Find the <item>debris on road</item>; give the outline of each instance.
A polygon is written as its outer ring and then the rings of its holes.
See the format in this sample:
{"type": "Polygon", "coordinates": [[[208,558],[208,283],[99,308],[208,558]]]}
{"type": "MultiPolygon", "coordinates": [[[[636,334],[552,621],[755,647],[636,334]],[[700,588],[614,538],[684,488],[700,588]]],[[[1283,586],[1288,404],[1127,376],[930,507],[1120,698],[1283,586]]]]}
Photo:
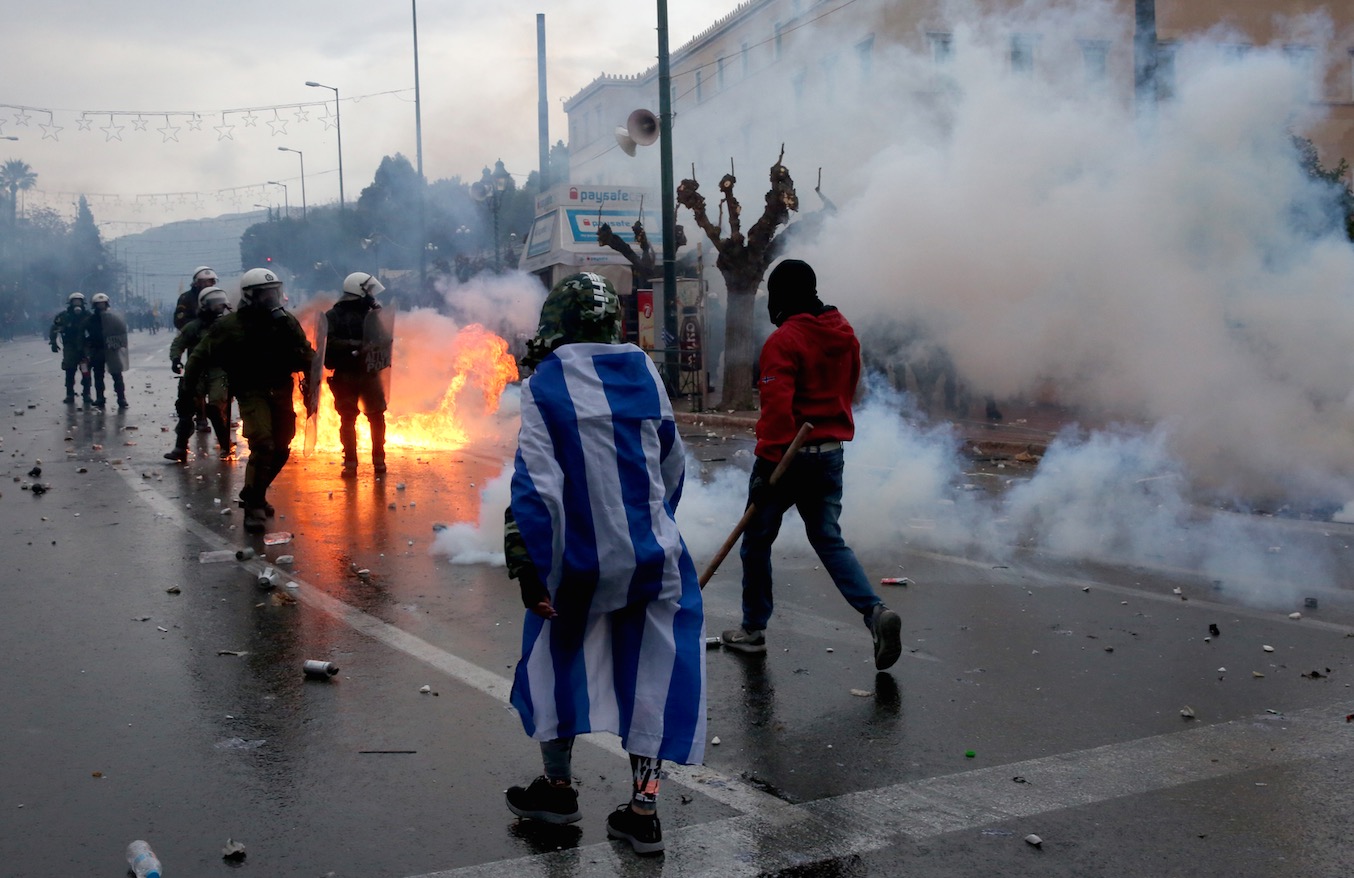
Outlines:
{"type": "Polygon", "coordinates": [[[1024,841],[1028,844],[1036,848],[1041,847],[1042,843],[1041,837],[1032,833],[1024,837],[1024,841]]]}
{"type": "Polygon", "coordinates": [[[1192,707],[1187,705],[1180,710],[1180,715],[1187,720],[1192,720],[1196,718],[1196,714],[1192,707]]]}
{"type": "Polygon", "coordinates": [[[1275,650],[1273,646],[1269,645],[1263,645],[1262,647],[1263,651],[1268,652],[1274,652],[1275,650]]]}
{"type": "Polygon", "coordinates": [[[331,662],[322,660],[306,660],[303,664],[303,672],[305,676],[315,678],[327,679],[335,675],[339,672],[339,667],[331,662]]]}
{"type": "Polygon", "coordinates": [[[236,558],[236,551],[228,550],[203,551],[199,553],[199,563],[204,564],[221,562],[231,560],[236,558]]]}
{"type": "Polygon", "coordinates": [[[1220,636],[1220,629],[1216,624],[1210,623],[1208,627],[1209,633],[1213,637],[1220,636]]]}
{"type": "Polygon", "coordinates": [[[293,535],[289,532],[272,532],[264,535],[263,540],[265,546],[272,546],[285,544],[291,542],[293,535]]]}
{"type": "Polygon", "coordinates": [[[223,859],[234,862],[239,862],[245,859],[246,853],[245,845],[228,837],[227,842],[223,848],[222,855],[223,859]]]}

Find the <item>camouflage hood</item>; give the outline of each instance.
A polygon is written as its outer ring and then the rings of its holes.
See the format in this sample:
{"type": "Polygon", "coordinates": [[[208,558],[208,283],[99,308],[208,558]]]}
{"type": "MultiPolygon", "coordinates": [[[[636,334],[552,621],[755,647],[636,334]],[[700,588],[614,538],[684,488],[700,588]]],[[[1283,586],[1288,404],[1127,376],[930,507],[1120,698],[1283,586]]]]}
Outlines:
{"type": "Polygon", "coordinates": [[[562,279],[548,294],[542,308],[537,334],[527,343],[527,352],[523,359],[523,365],[533,367],[554,349],[564,344],[586,342],[613,344],[620,340],[619,297],[610,281],[595,273],[578,273],[562,279]]]}

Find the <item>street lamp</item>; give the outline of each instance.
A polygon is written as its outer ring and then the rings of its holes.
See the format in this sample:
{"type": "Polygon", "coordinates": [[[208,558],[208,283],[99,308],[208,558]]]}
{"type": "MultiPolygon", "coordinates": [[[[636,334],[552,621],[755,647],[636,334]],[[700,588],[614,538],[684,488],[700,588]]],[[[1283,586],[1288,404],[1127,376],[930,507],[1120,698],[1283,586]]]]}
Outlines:
{"type": "Polygon", "coordinates": [[[304,84],[309,87],[317,87],[332,90],[335,95],[335,122],[338,152],[338,165],[340,196],[340,210],[344,210],[343,166],[342,149],[339,88],[325,85],[314,81],[308,81],[304,84]]]}
{"type": "Polygon", "coordinates": [[[11,136],[0,136],[0,139],[11,141],[18,141],[20,138],[17,136],[9,135],[11,136]]]}
{"type": "Polygon", "coordinates": [[[271,205],[256,203],[252,205],[256,208],[262,208],[268,210],[268,221],[271,222],[273,221],[273,216],[272,209],[271,205]]]}
{"type": "Polygon", "coordinates": [[[306,195],[303,151],[282,146],[278,146],[278,150],[296,153],[300,159],[300,170],[303,219],[306,220],[306,195]]]}
{"type": "Polygon", "coordinates": [[[289,219],[289,196],[287,184],[277,181],[266,181],[270,185],[277,185],[283,188],[284,192],[284,206],[286,213],[286,215],[289,219]]]}
{"type": "Polygon", "coordinates": [[[504,166],[504,160],[500,159],[494,163],[494,171],[489,178],[494,188],[494,271],[502,271],[502,262],[498,248],[498,212],[504,200],[504,192],[508,191],[508,184],[513,177],[504,166]]]}

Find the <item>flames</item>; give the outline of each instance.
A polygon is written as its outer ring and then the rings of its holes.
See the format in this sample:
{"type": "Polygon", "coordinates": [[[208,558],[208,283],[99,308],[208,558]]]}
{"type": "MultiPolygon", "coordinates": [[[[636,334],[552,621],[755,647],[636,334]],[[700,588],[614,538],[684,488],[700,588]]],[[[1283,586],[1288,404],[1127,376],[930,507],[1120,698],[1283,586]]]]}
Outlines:
{"type": "MultiPolygon", "coordinates": [[[[518,378],[517,366],[505,340],[477,323],[458,328],[450,319],[431,311],[416,311],[400,315],[396,328],[388,397],[386,451],[457,450],[473,440],[475,424],[497,411],[500,396],[507,385],[518,378]]],[[[341,453],[338,416],[327,383],[321,389],[314,451],[322,453],[341,453]]],[[[369,428],[365,417],[360,415],[357,420],[358,453],[365,459],[371,447],[369,428]]],[[[305,429],[302,423],[292,447],[295,452],[303,450],[305,429]]],[[[302,323],[314,344],[314,320],[302,317],[302,323]]],[[[305,408],[298,389],[297,411],[303,413],[305,408]]]]}

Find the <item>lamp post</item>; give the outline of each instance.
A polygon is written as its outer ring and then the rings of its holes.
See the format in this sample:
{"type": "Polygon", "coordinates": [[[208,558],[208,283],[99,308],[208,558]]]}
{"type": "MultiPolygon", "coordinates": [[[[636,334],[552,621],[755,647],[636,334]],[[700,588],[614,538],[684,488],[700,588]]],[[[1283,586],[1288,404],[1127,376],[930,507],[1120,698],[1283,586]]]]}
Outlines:
{"type": "Polygon", "coordinates": [[[273,221],[273,216],[272,209],[271,205],[256,203],[252,205],[256,208],[262,208],[268,210],[268,221],[271,222],[273,221]]]}
{"type": "Polygon", "coordinates": [[[415,124],[416,128],[416,156],[419,185],[419,269],[420,297],[426,289],[426,246],[427,242],[426,223],[426,181],[424,177],[422,139],[418,41],[417,18],[417,0],[411,0],[413,35],[414,87],[415,124]]]}
{"type": "Polygon", "coordinates": [[[284,204],[285,214],[289,219],[289,196],[287,184],[277,181],[266,181],[270,185],[277,185],[283,188],[284,192],[284,204]]]}
{"type": "Polygon", "coordinates": [[[338,165],[340,196],[340,210],[343,211],[345,204],[343,182],[343,168],[340,102],[339,91],[337,87],[328,86],[314,81],[308,81],[304,84],[309,87],[317,87],[332,90],[335,95],[335,122],[338,152],[338,165]]]}
{"type": "Polygon", "coordinates": [[[10,135],[8,136],[0,136],[0,139],[11,141],[18,141],[20,138],[17,136],[10,135]]]}
{"type": "Polygon", "coordinates": [[[282,146],[276,148],[280,151],[292,152],[297,154],[300,160],[300,172],[303,219],[305,221],[307,212],[304,164],[304,158],[303,151],[282,146]]]}
{"type": "Polygon", "coordinates": [[[494,246],[495,269],[496,273],[502,270],[499,225],[499,214],[503,195],[510,181],[511,177],[500,158],[496,163],[491,178],[493,190],[494,246]]]}

